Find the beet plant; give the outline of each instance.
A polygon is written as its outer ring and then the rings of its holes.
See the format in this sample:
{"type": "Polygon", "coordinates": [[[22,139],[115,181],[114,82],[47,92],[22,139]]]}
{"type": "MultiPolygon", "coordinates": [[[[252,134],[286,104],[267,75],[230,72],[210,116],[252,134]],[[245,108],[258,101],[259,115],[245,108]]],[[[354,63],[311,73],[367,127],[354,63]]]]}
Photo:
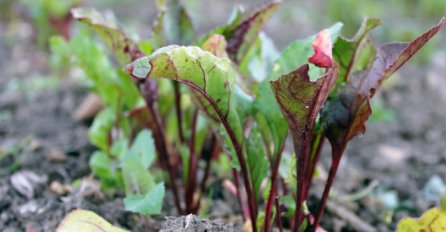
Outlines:
{"type": "MultiPolygon", "coordinates": [[[[162,179],[172,192],[178,214],[197,213],[204,198],[211,165],[222,152],[228,155],[231,161],[230,175],[235,188],[233,192],[245,219],[252,231],[271,231],[275,225],[282,231],[282,222],[285,218],[293,231],[317,231],[342,156],[349,142],[356,136],[365,132],[365,124],[371,113],[370,101],[382,84],[405,63],[445,25],[445,19],[410,43],[391,43],[375,47],[369,32],[382,23],[379,19],[365,18],[356,35],[350,39],[340,36],[342,24],[337,23],[313,36],[292,42],[282,53],[277,52],[270,38],[260,31],[281,2],[273,2],[249,15],[236,7],[228,23],[197,39],[187,12],[178,1],[171,0],[159,5],[159,15],[153,26],[151,39],[135,42],[116,24],[94,10],[78,8],[72,11],[74,17],[88,25],[96,31],[121,65],[115,70],[102,52],[93,55],[87,48],[84,54],[77,51],[78,63],[93,82],[93,88],[101,97],[107,108],[96,117],[91,130],[91,140],[101,150],[92,157],[92,169],[103,183],[126,190],[125,206],[129,210],[146,214],[159,214],[164,194],[162,179]],[[326,139],[331,145],[332,161],[328,178],[317,211],[309,212],[306,202],[320,155],[326,139]],[[294,145],[293,163],[283,164],[285,159],[290,160],[286,143],[289,131],[294,145]],[[290,166],[288,178],[278,174],[280,166],[290,166]],[[158,168],[165,174],[157,175],[152,171],[158,168]],[[102,56],[101,62],[89,58],[102,56]]],[[[76,46],[88,46],[97,50],[85,40],[74,38],[70,42],[75,50],[76,46]]],[[[54,48],[62,50],[63,41],[54,48]]]]}

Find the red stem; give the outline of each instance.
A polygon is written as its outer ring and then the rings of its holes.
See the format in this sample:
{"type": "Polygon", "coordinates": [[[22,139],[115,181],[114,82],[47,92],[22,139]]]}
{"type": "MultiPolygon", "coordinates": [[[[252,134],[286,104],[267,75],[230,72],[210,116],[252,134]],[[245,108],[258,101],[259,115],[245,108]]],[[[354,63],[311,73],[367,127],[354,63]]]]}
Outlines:
{"type": "Polygon", "coordinates": [[[317,165],[325,140],[325,136],[323,135],[319,135],[321,136],[315,152],[313,158],[310,163],[310,167],[307,172],[306,177],[308,180],[308,187],[305,191],[304,199],[305,197],[305,200],[308,196],[309,190],[312,185],[313,178],[316,167],[316,163],[317,165]]]}
{"type": "Polygon", "coordinates": [[[281,217],[281,212],[280,208],[279,199],[277,196],[275,199],[276,215],[276,224],[277,224],[279,228],[279,232],[283,232],[283,227],[281,217]]]}
{"type": "Polygon", "coordinates": [[[343,153],[346,147],[346,144],[343,144],[341,148],[337,149],[333,149],[332,156],[332,165],[331,165],[327,181],[324,190],[318,209],[314,222],[312,229],[313,232],[315,232],[319,224],[323,214],[325,207],[326,203],[328,199],[331,187],[334,181],[334,178],[336,175],[337,170],[343,153]]]}
{"type": "Polygon", "coordinates": [[[219,145],[216,137],[213,133],[212,135],[211,140],[211,146],[212,148],[211,155],[208,159],[204,159],[206,160],[206,167],[205,167],[203,179],[202,179],[200,187],[200,192],[199,199],[198,199],[196,207],[195,212],[198,212],[198,210],[200,207],[202,195],[204,194],[206,185],[206,182],[209,176],[211,165],[212,160],[216,158],[218,155],[220,151],[219,145]]]}
{"type": "Polygon", "coordinates": [[[175,179],[174,171],[170,161],[166,143],[165,138],[165,134],[164,129],[162,125],[161,119],[158,113],[155,109],[154,104],[156,97],[156,92],[152,90],[156,89],[154,82],[147,80],[145,84],[145,88],[146,92],[144,94],[144,98],[146,102],[147,107],[152,117],[155,122],[155,126],[158,140],[155,140],[155,144],[157,147],[159,159],[164,167],[168,171],[175,203],[178,213],[181,214],[183,213],[176,184],[175,179]]]}
{"type": "Polygon", "coordinates": [[[181,96],[180,87],[178,82],[173,82],[174,88],[175,102],[176,114],[177,118],[178,130],[180,141],[182,143],[184,142],[183,123],[182,113],[181,106],[181,96]]]}
{"type": "Polygon", "coordinates": [[[196,182],[196,177],[198,165],[198,158],[195,152],[195,147],[196,127],[198,115],[198,110],[197,108],[194,112],[193,116],[192,127],[192,133],[190,142],[189,147],[190,155],[189,162],[189,166],[187,186],[185,194],[186,206],[186,214],[193,213],[194,206],[193,197],[195,192],[196,182]]]}
{"type": "Polygon", "coordinates": [[[256,224],[257,214],[257,203],[255,200],[253,191],[251,183],[249,177],[249,173],[245,161],[241,145],[238,142],[236,136],[233,131],[228,122],[211,97],[205,92],[193,83],[188,81],[182,80],[178,80],[178,81],[186,84],[194,89],[200,93],[204,97],[205,97],[212,106],[214,110],[217,114],[221,122],[225,128],[233,145],[239,162],[244,183],[247,194],[249,205],[250,212],[250,216],[253,232],[257,232],[256,224]]]}
{"type": "Polygon", "coordinates": [[[270,225],[272,209],[277,190],[278,171],[279,169],[282,153],[282,152],[284,148],[284,143],[282,143],[280,148],[277,150],[278,152],[275,157],[274,163],[273,163],[271,179],[271,188],[268,199],[266,204],[265,215],[264,231],[266,232],[270,231],[270,225]]]}
{"type": "MultiPolygon", "coordinates": [[[[250,213],[246,211],[247,208],[243,202],[240,190],[239,178],[237,170],[234,168],[232,168],[233,177],[234,181],[234,184],[236,188],[236,191],[237,199],[242,211],[243,220],[245,220],[250,217],[250,213]]],[[[249,208],[248,209],[249,211],[249,208]]]]}

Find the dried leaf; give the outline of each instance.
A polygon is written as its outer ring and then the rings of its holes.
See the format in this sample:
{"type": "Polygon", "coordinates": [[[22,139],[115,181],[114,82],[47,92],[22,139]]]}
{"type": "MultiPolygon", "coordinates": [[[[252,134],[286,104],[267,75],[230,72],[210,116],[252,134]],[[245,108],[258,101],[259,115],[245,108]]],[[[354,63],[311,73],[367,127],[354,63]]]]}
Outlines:
{"type": "Polygon", "coordinates": [[[99,231],[108,232],[126,232],[126,230],[121,229],[112,225],[101,217],[95,213],[87,210],[77,209],[68,214],[59,225],[56,230],[56,232],[80,232],[78,231],[87,232],[95,232],[99,231]]]}

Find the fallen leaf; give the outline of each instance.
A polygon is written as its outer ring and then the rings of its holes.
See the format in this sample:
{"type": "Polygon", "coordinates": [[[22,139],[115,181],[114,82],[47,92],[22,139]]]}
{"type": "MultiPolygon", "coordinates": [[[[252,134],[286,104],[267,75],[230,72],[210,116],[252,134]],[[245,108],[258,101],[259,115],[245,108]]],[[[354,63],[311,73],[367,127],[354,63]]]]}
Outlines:
{"type": "Polygon", "coordinates": [[[87,210],[77,209],[68,214],[59,225],[56,230],[56,232],[100,232],[98,231],[105,232],[125,232],[126,230],[121,229],[112,225],[101,217],[95,213],[87,210]]]}
{"type": "Polygon", "coordinates": [[[419,219],[408,218],[402,219],[399,223],[397,227],[397,232],[437,232],[446,231],[446,213],[438,208],[433,208],[428,211],[422,215],[419,219]]]}

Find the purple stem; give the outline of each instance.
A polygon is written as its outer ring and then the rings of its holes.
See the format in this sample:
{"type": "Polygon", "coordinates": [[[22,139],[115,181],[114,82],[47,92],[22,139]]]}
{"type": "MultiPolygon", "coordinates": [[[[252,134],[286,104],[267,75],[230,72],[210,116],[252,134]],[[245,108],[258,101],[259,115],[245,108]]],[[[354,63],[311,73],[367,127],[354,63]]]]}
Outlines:
{"type": "Polygon", "coordinates": [[[144,87],[144,91],[143,95],[148,109],[152,117],[155,122],[155,126],[158,140],[155,140],[155,144],[159,153],[159,159],[164,167],[163,168],[168,171],[175,203],[178,213],[181,214],[183,213],[176,184],[175,179],[174,171],[169,159],[169,156],[165,139],[165,134],[160,117],[154,106],[156,97],[157,99],[156,84],[151,80],[147,79],[144,87]]]}
{"type": "Polygon", "coordinates": [[[219,118],[229,136],[230,139],[233,145],[240,165],[242,176],[243,178],[249,204],[250,216],[253,232],[257,232],[256,224],[257,214],[257,202],[255,201],[254,194],[252,189],[252,185],[250,184],[249,173],[245,162],[241,145],[238,142],[236,136],[233,131],[228,122],[211,97],[205,92],[193,83],[188,81],[182,80],[176,80],[186,84],[200,93],[204,97],[205,97],[212,106],[219,118]]]}
{"type": "Polygon", "coordinates": [[[174,81],[173,83],[174,87],[175,103],[176,114],[177,118],[178,130],[180,141],[182,143],[184,142],[183,123],[182,113],[181,106],[181,95],[179,83],[174,81]]]}
{"type": "Polygon", "coordinates": [[[192,124],[192,133],[190,142],[189,147],[190,154],[189,163],[188,179],[187,186],[185,194],[186,208],[186,214],[193,213],[194,207],[193,197],[195,192],[196,182],[196,177],[198,165],[198,158],[195,152],[196,127],[198,115],[198,110],[197,108],[194,112],[192,124]]]}
{"type": "Polygon", "coordinates": [[[325,208],[326,203],[328,199],[331,187],[334,181],[334,178],[336,175],[342,155],[343,154],[346,147],[346,143],[339,148],[334,148],[332,154],[332,165],[331,165],[327,181],[324,190],[318,209],[314,222],[312,229],[313,232],[315,232],[319,224],[325,208]]]}

